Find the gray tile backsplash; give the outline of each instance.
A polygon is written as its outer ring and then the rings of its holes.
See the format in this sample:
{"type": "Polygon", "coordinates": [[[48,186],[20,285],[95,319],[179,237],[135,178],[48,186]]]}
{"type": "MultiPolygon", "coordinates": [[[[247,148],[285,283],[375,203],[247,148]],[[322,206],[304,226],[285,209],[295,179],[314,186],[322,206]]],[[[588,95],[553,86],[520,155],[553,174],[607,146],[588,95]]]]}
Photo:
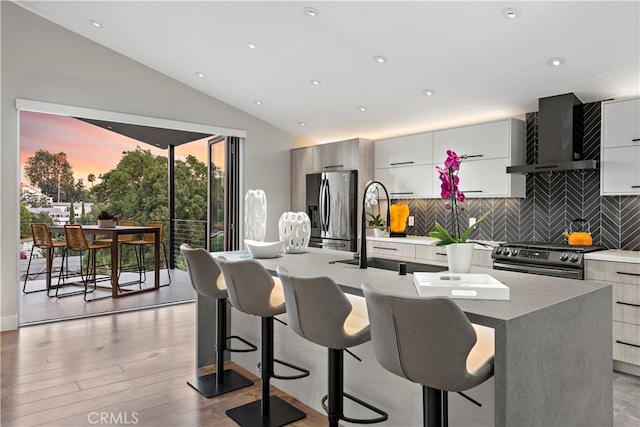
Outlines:
{"type": "MultiPolygon", "coordinates": [[[[475,239],[499,241],[531,241],[561,243],[566,242],[562,234],[567,229],[573,219],[582,218],[589,222],[594,245],[602,245],[611,249],[640,250],[640,196],[599,196],[600,178],[599,170],[591,171],[574,171],[527,175],[527,197],[523,199],[468,199],[461,205],[464,224],[468,224],[468,217],[480,217],[484,212],[492,211],[491,215],[471,237],[475,239]]],[[[424,236],[434,228],[433,223],[438,222],[449,228],[449,217],[442,200],[434,199],[405,199],[415,220],[415,225],[407,228],[407,234],[424,236]]],[[[585,130],[585,159],[600,159],[600,133],[601,125],[600,102],[584,104],[585,130]]],[[[527,163],[534,163],[537,156],[537,113],[527,113],[526,118],[526,153],[527,163]]],[[[461,170],[461,179],[464,179],[464,163],[461,170]]]]}

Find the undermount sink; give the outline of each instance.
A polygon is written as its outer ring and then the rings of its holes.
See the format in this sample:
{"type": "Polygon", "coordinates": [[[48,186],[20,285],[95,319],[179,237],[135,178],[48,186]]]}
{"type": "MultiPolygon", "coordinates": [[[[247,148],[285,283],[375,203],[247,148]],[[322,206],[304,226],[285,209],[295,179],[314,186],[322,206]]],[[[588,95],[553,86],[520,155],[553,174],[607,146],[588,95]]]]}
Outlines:
{"type": "MultiPolygon", "coordinates": [[[[392,271],[398,271],[398,267],[399,263],[404,262],[406,265],[407,273],[420,272],[439,272],[447,270],[447,266],[425,264],[381,258],[371,257],[367,259],[367,267],[381,269],[392,271]]],[[[331,262],[329,263],[341,263],[353,265],[359,265],[359,259],[345,259],[331,262]]]]}

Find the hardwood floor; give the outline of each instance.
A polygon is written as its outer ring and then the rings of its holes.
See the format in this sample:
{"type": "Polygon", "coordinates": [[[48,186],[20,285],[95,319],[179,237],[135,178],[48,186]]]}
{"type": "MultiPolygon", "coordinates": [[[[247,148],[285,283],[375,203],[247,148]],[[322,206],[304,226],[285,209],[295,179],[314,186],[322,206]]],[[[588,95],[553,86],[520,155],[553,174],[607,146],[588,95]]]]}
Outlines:
{"type": "MultiPolygon", "coordinates": [[[[256,376],[240,368],[235,368],[256,381],[253,386],[211,399],[206,399],[186,384],[195,374],[195,303],[185,303],[165,307],[23,327],[16,331],[3,332],[1,336],[1,404],[0,425],[5,426],[88,426],[97,424],[151,426],[235,426],[234,422],[224,414],[226,410],[260,398],[260,381],[256,376]]],[[[614,426],[638,426],[640,402],[640,378],[615,373],[614,378],[614,426]]],[[[306,412],[308,416],[292,426],[322,426],[327,424],[325,416],[305,406],[274,388],[273,392],[306,412]]]]}

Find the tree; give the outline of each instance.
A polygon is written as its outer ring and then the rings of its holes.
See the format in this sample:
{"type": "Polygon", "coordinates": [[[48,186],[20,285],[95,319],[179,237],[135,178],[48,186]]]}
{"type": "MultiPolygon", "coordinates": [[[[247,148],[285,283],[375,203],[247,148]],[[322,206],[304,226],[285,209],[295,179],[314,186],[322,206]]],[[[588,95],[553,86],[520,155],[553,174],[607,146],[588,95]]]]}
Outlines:
{"type": "Polygon", "coordinates": [[[73,200],[70,204],[69,217],[69,223],[71,224],[75,223],[75,211],[74,204],[73,200]]]}
{"type": "Polygon", "coordinates": [[[87,178],[88,182],[92,185],[90,186],[93,187],[93,183],[95,182],[96,178],[95,174],[91,173],[87,176],[87,178]]]}
{"type": "MultiPolygon", "coordinates": [[[[162,156],[155,156],[148,150],[143,150],[138,146],[135,151],[125,151],[116,168],[109,171],[100,176],[101,182],[93,187],[90,193],[100,205],[104,205],[107,210],[123,219],[134,219],[143,224],[152,219],[168,219],[168,175],[167,158],[162,156]]],[[[99,205],[93,208],[98,209],[99,205]]]]}
{"type": "Polygon", "coordinates": [[[57,197],[55,201],[60,202],[63,198],[67,199],[74,193],[75,189],[72,168],[68,161],[65,153],[61,152],[56,154],[52,154],[44,150],[38,150],[33,157],[28,158],[25,165],[25,174],[31,184],[40,188],[43,193],[51,197],[57,197]]]}
{"type": "Polygon", "coordinates": [[[26,238],[31,236],[31,229],[30,225],[33,220],[34,216],[24,204],[20,203],[20,239],[26,238]]]}

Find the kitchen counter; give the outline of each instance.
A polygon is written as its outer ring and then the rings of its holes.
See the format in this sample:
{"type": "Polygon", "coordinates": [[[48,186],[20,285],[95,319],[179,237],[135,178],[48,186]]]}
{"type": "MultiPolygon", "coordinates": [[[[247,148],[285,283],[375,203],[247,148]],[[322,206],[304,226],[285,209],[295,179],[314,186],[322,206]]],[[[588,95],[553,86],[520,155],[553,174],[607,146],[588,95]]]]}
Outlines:
{"type": "MultiPolygon", "coordinates": [[[[476,408],[454,394],[450,394],[450,424],[514,426],[545,425],[612,425],[611,286],[602,283],[540,276],[494,270],[473,266],[472,273],[488,273],[510,288],[511,301],[469,300],[455,300],[473,322],[494,328],[496,337],[494,378],[468,393],[485,404],[482,408],[476,408]]],[[[366,343],[353,349],[363,359],[362,363],[346,362],[345,389],[373,403],[391,414],[386,425],[407,426],[422,424],[420,387],[389,373],[375,363],[370,343],[366,343]]],[[[304,254],[288,255],[258,261],[273,272],[278,265],[287,268],[292,275],[309,276],[329,276],[341,285],[357,294],[363,282],[386,292],[417,297],[412,275],[400,276],[395,272],[369,268],[362,270],[356,266],[331,262],[350,256],[344,252],[310,249],[304,254]]],[[[275,357],[311,368],[314,372],[309,379],[294,381],[278,381],[275,385],[308,405],[320,410],[320,397],[326,393],[326,350],[307,342],[287,328],[278,328],[275,357]]],[[[259,320],[232,309],[232,332],[259,343],[259,320]]],[[[232,359],[247,369],[252,369],[258,357],[250,354],[232,353],[232,359]]],[[[250,258],[246,252],[223,253],[230,259],[250,258]]],[[[204,313],[199,313],[197,318],[215,320],[204,313]]],[[[202,334],[211,332],[208,324],[202,334]]]]}
{"type": "Polygon", "coordinates": [[[585,254],[585,260],[595,260],[617,262],[640,264],[640,251],[620,250],[604,250],[606,251],[601,251],[585,254]]]}

